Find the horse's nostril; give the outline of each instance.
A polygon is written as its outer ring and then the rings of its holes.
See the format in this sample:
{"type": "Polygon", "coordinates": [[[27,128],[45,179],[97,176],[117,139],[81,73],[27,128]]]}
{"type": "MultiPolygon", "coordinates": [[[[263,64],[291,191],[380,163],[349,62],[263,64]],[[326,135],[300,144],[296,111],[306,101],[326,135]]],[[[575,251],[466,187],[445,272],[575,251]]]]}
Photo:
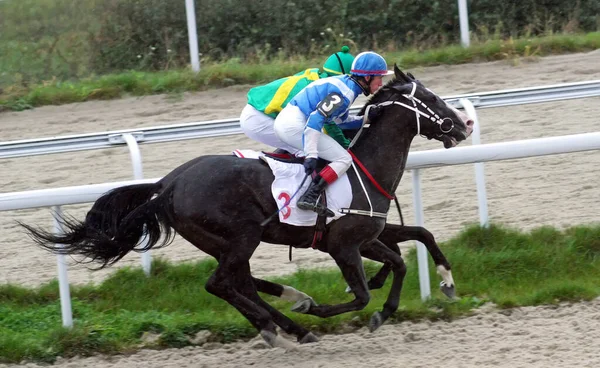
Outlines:
{"type": "Polygon", "coordinates": [[[472,127],[474,125],[474,121],[469,119],[466,123],[467,127],[472,127]]]}

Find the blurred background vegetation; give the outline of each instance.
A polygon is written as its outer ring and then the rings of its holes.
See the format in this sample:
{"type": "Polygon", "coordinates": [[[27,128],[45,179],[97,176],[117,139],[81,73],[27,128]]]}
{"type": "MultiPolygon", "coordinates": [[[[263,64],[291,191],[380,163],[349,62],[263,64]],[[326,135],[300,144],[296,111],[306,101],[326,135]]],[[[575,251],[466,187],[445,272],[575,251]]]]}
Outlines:
{"type": "MultiPolygon", "coordinates": [[[[66,80],[129,70],[156,71],[185,67],[189,62],[185,1],[140,0],[6,0],[0,3],[0,85],[35,83],[53,79],[66,80]]],[[[309,58],[328,54],[343,44],[351,44],[354,50],[373,49],[383,51],[393,51],[409,47],[428,48],[460,42],[457,1],[385,0],[341,0],[334,2],[315,0],[292,1],[278,0],[196,0],[197,27],[202,61],[206,62],[237,58],[245,62],[257,62],[300,55],[309,58]]],[[[546,35],[556,33],[597,31],[600,23],[600,0],[564,1],[560,0],[469,1],[470,28],[474,39],[483,39],[546,35]]]]}
{"type": "Polygon", "coordinates": [[[371,48],[397,60],[399,51],[403,63],[428,65],[444,62],[456,63],[552,53],[581,51],[598,47],[599,34],[593,34],[592,38],[576,38],[600,30],[600,0],[565,0],[489,0],[469,1],[469,18],[472,44],[486,47],[468,50],[452,49],[434,55],[425,51],[460,43],[457,1],[385,0],[339,0],[331,3],[318,0],[195,0],[200,55],[203,69],[199,79],[189,73],[189,51],[184,0],[2,0],[0,4],[0,108],[18,110],[49,103],[56,104],[98,98],[117,98],[123,93],[164,93],[174,88],[192,90],[238,83],[252,83],[273,79],[296,72],[299,67],[311,67],[344,44],[350,45],[353,53],[371,48]],[[538,37],[553,37],[575,36],[540,45],[535,43],[538,37]],[[77,83],[94,81],[83,87],[77,83]],[[533,44],[522,44],[523,39],[533,44]]]}

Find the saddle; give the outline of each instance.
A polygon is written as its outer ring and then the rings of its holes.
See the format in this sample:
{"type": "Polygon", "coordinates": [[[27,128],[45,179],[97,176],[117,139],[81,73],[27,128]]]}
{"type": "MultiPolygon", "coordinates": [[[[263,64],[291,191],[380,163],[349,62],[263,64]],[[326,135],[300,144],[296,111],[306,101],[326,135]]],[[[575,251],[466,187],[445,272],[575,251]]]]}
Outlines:
{"type": "MultiPolygon", "coordinates": [[[[317,215],[317,220],[315,226],[315,230],[311,247],[322,251],[326,252],[326,244],[323,243],[324,236],[327,230],[326,223],[327,217],[322,215],[317,215]]],[[[303,164],[304,160],[304,157],[298,157],[282,149],[278,149],[273,152],[269,152],[261,151],[265,156],[280,162],[295,164],[303,164]]],[[[324,168],[328,163],[330,162],[319,158],[317,165],[317,172],[324,168]]],[[[319,199],[320,203],[327,207],[327,197],[325,192],[323,192],[319,199]]],[[[291,255],[292,249],[290,245],[289,258],[291,262],[292,259],[291,255]]]]}
{"type": "MultiPolygon", "coordinates": [[[[303,164],[304,160],[304,157],[298,157],[282,149],[278,149],[273,152],[269,152],[261,151],[266,157],[282,162],[286,163],[295,164],[303,164]]],[[[319,158],[317,164],[316,172],[322,170],[330,162],[319,158]]]]}
{"type": "Polygon", "coordinates": [[[278,161],[288,163],[297,164],[301,164],[305,161],[303,157],[298,157],[286,151],[281,149],[277,149],[276,151],[272,152],[268,152],[262,151],[262,152],[265,156],[275,160],[278,161]]]}

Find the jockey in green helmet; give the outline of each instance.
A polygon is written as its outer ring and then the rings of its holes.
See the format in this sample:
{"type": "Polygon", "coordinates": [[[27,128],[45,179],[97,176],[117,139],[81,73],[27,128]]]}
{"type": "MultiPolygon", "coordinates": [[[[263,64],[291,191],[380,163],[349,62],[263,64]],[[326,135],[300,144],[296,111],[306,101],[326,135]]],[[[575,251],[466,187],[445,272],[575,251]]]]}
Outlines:
{"type": "MultiPolygon", "coordinates": [[[[250,138],[267,145],[288,151],[293,154],[302,155],[302,151],[285,143],[278,138],[273,129],[274,120],[279,113],[298,92],[311,83],[320,79],[332,76],[349,74],[354,58],[349,52],[349,47],[343,46],[341,51],[329,56],[322,67],[322,71],[317,68],[308,69],[291,76],[279,79],[265,85],[254,87],[248,93],[248,103],[241,113],[240,124],[242,131],[250,138]]],[[[335,123],[324,125],[323,130],[341,145],[348,148],[349,142],[344,136],[341,130],[335,123]]]]}

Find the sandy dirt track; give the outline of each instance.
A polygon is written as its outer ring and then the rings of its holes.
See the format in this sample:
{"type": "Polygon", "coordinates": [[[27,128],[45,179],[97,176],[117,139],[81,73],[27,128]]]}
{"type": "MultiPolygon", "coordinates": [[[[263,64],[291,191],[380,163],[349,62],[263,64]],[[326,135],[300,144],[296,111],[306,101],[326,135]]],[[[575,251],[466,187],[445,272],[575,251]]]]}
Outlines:
{"type": "MultiPolygon", "coordinates": [[[[450,323],[386,325],[375,334],[362,333],[324,337],[323,342],[313,347],[302,347],[300,351],[284,353],[278,349],[256,350],[248,343],[209,350],[205,348],[145,352],[114,360],[92,359],[64,362],[58,366],[148,366],[150,359],[158,366],[205,366],[236,367],[251,362],[260,367],[273,366],[323,367],[352,366],[413,367],[438,364],[454,367],[487,366],[599,366],[598,301],[558,308],[533,308],[516,311],[510,316],[496,314],[474,317],[450,323]]],[[[544,225],[565,226],[598,221],[598,178],[600,154],[588,152],[485,164],[489,212],[493,221],[525,229],[544,225]]],[[[175,96],[156,96],[38,108],[30,111],[0,114],[0,141],[96,132],[236,117],[245,104],[245,93],[250,86],[237,86],[226,89],[175,96]]],[[[421,68],[410,70],[427,86],[442,96],[458,94],[600,79],[600,51],[588,53],[550,57],[517,63],[502,62],[421,68]]],[[[1,160],[0,192],[60,187],[130,179],[132,174],[127,149],[120,148],[1,160]]],[[[599,131],[600,97],[559,102],[480,110],[478,114],[482,129],[482,142],[487,143],[599,131]]],[[[465,224],[478,222],[477,203],[473,166],[465,165],[426,170],[422,174],[426,227],[441,240],[454,236],[465,224]]],[[[31,245],[15,225],[16,220],[47,227],[52,226],[48,209],[0,212],[0,281],[34,286],[56,277],[56,259],[31,245]]],[[[237,148],[264,148],[242,136],[142,145],[145,177],[163,176],[177,165],[199,155],[211,153],[228,153],[237,148]]],[[[334,266],[328,256],[312,250],[295,250],[293,262],[287,262],[287,248],[265,244],[259,247],[252,260],[253,274],[267,276],[292,272],[303,267],[334,266]]],[[[180,239],[170,247],[152,253],[174,261],[196,260],[206,256],[180,239]]],[[[411,175],[407,171],[397,192],[407,223],[412,223],[411,175]]],[[[69,270],[70,281],[78,284],[99,281],[113,270],[92,273],[79,265],[69,270]]],[[[412,150],[440,148],[442,144],[415,138],[412,150]]],[[[67,212],[82,217],[89,205],[65,206],[67,212]]],[[[139,255],[133,254],[121,261],[118,266],[139,265],[139,255]]],[[[460,265],[453,264],[457,283],[460,291],[460,265]]],[[[398,215],[391,215],[391,222],[398,222],[398,215]]]]}

